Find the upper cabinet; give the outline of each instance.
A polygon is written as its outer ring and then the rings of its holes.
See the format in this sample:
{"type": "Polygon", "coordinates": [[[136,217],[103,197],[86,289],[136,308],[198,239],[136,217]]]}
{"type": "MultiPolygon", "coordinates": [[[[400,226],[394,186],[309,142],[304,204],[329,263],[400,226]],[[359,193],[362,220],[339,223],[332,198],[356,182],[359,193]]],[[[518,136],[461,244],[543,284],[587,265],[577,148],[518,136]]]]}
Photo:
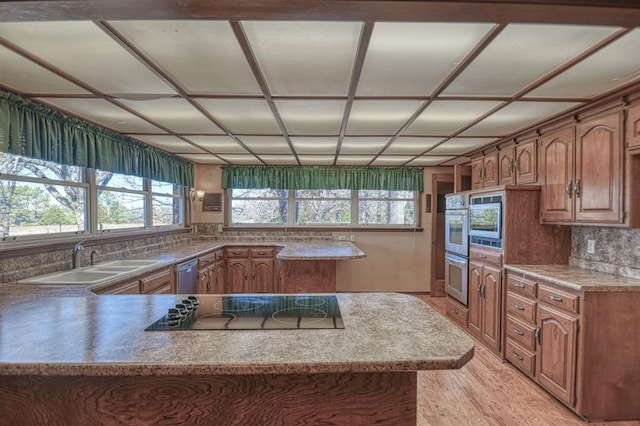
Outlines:
{"type": "Polygon", "coordinates": [[[533,184],[537,182],[537,152],[535,140],[531,140],[499,151],[498,168],[498,185],[521,184],[533,184]]]}
{"type": "Polygon", "coordinates": [[[472,184],[472,189],[479,189],[498,185],[498,153],[494,153],[483,157],[472,160],[471,164],[472,184]]]}
{"type": "Polygon", "coordinates": [[[622,224],[625,218],[622,206],[623,194],[623,173],[624,155],[622,135],[623,122],[622,112],[616,112],[608,115],[584,121],[575,126],[561,129],[545,135],[540,140],[540,155],[542,190],[541,219],[545,223],[571,224],[575,223],[594,224],[622,224]]]}
{"type": "Polygon", "coordinates": [[[629,108],[627,118],[627,127],[626,125],[627,132],[626,136],[628,149],[631,151],[636,151],[640,152],[640,103],[639,103],[629,108]]]}

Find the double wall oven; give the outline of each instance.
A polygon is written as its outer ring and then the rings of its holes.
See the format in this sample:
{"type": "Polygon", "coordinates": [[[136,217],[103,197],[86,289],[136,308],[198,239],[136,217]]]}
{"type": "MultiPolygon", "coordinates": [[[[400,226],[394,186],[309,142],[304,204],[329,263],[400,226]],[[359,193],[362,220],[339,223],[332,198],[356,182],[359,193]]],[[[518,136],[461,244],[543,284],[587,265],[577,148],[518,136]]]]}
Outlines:
{"type": "Polygon", "coordinates": [[[447,294],[459,301],[463,304],[467,306],[468,292],[468,265],[469,243],[469,221],[468,198],[467,194],[458,193],[446,195],[445,226],[445,289],[447,294]]]}

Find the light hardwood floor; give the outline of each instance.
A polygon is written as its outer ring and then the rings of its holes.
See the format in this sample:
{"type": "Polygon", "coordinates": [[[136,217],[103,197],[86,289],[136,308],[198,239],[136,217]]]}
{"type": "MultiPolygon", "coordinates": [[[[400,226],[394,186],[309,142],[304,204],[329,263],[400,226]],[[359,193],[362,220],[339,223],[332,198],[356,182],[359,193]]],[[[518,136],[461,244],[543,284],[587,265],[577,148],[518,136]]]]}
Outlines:
{"type": "MultiPolygon", "coordinates": [[[[461,426],[465,425],[510,426],[571,426],[575,425],[640,426],[640,421],[610,422],[585,422],[522,374],[510,364],[502,362],[476,342],[474,358],[460,370],[426,371],[418,373],[418,426],[461,426]]],[[[432,298],[427,295],[415,295],[445,316],[445,298],[432,298]]]]}

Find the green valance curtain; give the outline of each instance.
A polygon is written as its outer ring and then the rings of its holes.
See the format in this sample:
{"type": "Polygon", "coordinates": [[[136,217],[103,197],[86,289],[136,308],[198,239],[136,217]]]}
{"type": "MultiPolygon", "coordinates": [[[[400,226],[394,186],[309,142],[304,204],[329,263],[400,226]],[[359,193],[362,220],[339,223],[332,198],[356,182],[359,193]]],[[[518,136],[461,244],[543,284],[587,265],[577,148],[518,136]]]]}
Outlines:
{"type": "Polygon", "coordinates": [[[320,167],[298,166],[222,166],[222,188],[227,189],[257,189],[261,188],[284,189],[346,189],[355,190],[362,189],[377,190],[390,190],[423,191],[423,168],[400,167],[396,168],[386,167],[347,167],[325,166],[320,167]]]}
{"type": "Polygon", "coordinates": [[[194,168],[192,163],[156,148],[79,119],[68,116],[53,108],[33,102],[14,94],[0,91],[0,152],[45,160],[68,165],[72,165],[137,176],[192,187],[194,180],[194,168]]]}

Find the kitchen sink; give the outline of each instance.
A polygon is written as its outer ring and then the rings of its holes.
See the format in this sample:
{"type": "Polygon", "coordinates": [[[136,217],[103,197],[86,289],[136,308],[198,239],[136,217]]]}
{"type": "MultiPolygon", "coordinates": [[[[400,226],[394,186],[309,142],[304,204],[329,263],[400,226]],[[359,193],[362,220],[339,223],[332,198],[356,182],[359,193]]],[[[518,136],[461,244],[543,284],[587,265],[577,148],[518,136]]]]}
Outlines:
{"type": "Polygon", "coordinates": [[[154,260],[141,260],[132,259],[130,260],[120,260],[110,261],[82,268],[48,274],[34,277],[18,281],[18,283],[25,284],[71,285],[94,285],[109,280],[118,276],[130,273],[163,262],[154,260]]]}
{"type": "Polygon", "coordinates": [[[63,285],[85,285],[96,284],[110,279],[122,273],[117,271],[101,271],[95,270],[91,269],[77,269],[34,277],[19,281],[19,283],[28,284],[40,284],[63,285]]]}

